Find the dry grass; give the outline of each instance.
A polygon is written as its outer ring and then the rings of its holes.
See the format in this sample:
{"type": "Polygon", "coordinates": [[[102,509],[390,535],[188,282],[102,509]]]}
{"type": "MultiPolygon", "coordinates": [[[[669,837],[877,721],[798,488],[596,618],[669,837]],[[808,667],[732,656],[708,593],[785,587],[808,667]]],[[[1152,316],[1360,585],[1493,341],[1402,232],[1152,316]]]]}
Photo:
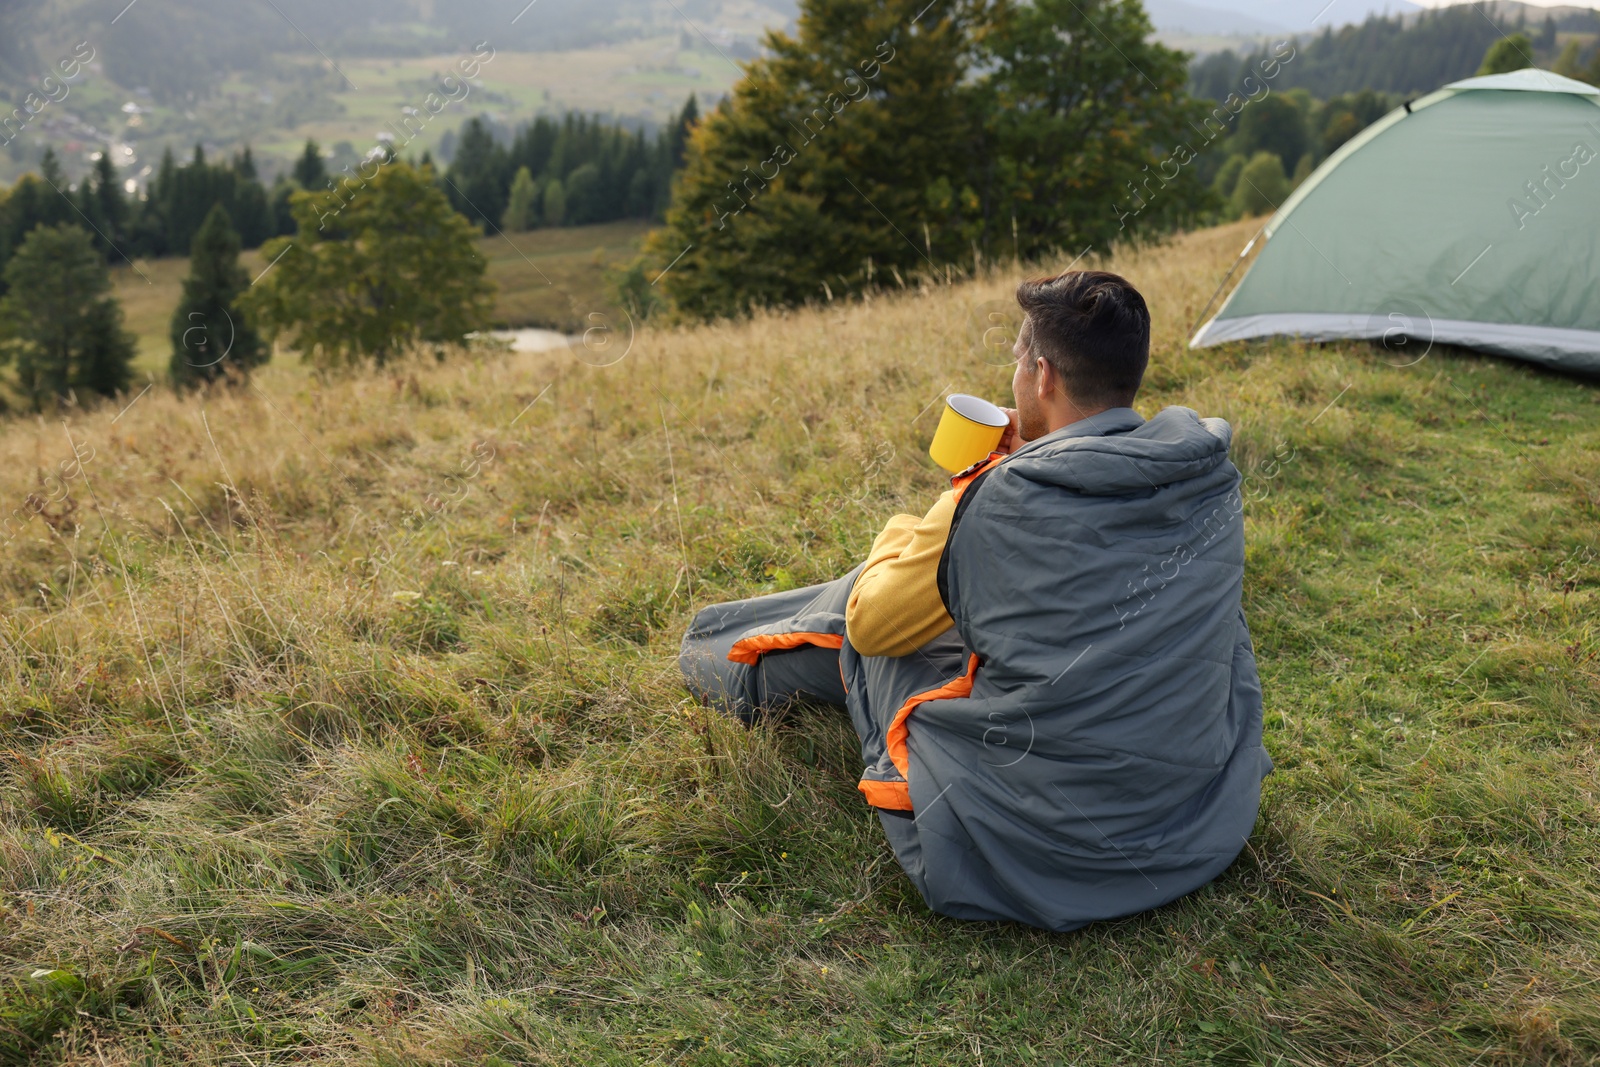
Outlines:
{"type": "Polygon", "coordinates": [[[639,334],[622,362],[596,369],[567,354],[484,358],[332,381],[277,363],[248,391],[179,398],[158,387],[133,403],[7,424],[0,441],[0,572],[5,624],[0,673],[0,1062],[677,1063],[1573,1063],[1600,1057],[1600,819],[1596,819],[1600,436],[1595,386],[1444,351],[1401,370],[1371,347],[1274,344],[1187,353],[1180,342],[1249,226],[1195,234],[1114,260],[1148,294],[1159,326],[1145,411],[1180,402],[1232,420],[1251,491],[1247,596],[1268,698],[1267,745],[1278,763],[1248,852],[1214,885],[1156,912],[1066,935],[941,920],[921,907],[855,792],[854,740],[841,715],[815,710],[748,732],[691,704],[676,681],[677,635],[698,605],[842,573],[893,510],[921,510],[942,484],[923,450],[945,388],[1005,396],[1010,371],[984,365],[977,339],[985,302],[1007,297],[1013,272],[731,324],[639,334]]]}

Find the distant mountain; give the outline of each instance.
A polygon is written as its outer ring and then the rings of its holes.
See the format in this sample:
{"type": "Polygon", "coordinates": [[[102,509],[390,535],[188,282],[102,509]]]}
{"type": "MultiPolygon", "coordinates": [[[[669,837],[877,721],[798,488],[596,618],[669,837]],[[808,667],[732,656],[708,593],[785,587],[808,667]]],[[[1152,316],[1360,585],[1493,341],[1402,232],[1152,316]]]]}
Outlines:
{"type": "Polygon", "coordinates": [[[1363,21],[1371,14],[1409,15],[1424,10],[1418,5],[1401,0],[1240,0],[1206,0],[1202,3],[1192,3],[1187,0],[1145,0],[1145,8],[1159,31],[1225,35],[1231,34],[1266,35],[1277,33],[1304,33],[1363,21]]]}
{"type": "Polygon", "coordinates": [[[1232,11],[1198,5],[1180,0],[1145,0],[1144,7],[1158,31],[1218,35],[1266,35],[1287,32],[1287,27],[1277,22],[1258,19],[1232,11]]]}
{"type": "Polygon", "coordinates": [[[482,40],[499,50],[562,51],[669,33],[687,33],[691,24],[712,35],[735,16],[775,27],[793,18],[794,0],[465,0],[272,0],[266,3],[222,3],[217,0],[69,0],[0,0],[0,86],[27,89],[45,70],[38,57],[58,55],[77,40],[92,40],[110,78],[125,88],[146,87],[157,101],[174,104],[205,99],[229,78],[272,70],[280,57],[313,60],[353,56],[417,56],[460,50],[482,40]]]}
{"type": "Polygon", "coordinates": [[[1419,5],[1402,0],[1206,0],[1209,6],[1250,18],[1281,25],[1296,33],[1319,31],[1326,26],[1336,27],[1365,21],[1370,15],[1411,15],[1423,10],[1419,5]]]}

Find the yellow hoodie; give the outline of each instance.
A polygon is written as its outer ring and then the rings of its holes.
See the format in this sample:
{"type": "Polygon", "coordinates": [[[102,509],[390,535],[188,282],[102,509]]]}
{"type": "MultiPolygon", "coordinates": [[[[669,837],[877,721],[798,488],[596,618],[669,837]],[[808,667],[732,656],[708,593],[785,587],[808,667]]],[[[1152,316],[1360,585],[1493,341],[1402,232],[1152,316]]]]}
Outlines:
{"type": "Polygon", "coordinates": [[[854,584],[846,612],[846,630],[851,645],[863,656],[903,656],[912,652],[954,625],[937,588],[937,568],[950,532],[956,504],[956,490],[945,491],[923,518],[907,514],[894,515],[874,542],[864,568],[854,584]]]}

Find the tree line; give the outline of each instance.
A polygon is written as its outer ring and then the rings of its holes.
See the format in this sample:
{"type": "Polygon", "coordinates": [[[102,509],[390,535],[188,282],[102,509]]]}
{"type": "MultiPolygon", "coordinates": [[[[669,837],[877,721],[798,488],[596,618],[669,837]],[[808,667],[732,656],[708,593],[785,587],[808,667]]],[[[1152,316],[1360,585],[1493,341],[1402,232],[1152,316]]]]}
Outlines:
{"type": "Polygon", "coordinates": [[[1271,90],[1257,99],[1232,93],[1212,109],[1218,136],[1195,161],[1193,180],[1209,189],[1213,206],[1209,217],[1217,222],[1274,211],[1325,159],[1363,129],[1401,104],[1403,98],[1396,94],[1364,90],[1319,101],[1303,88],[1271,90]]]}
{"type": "MultiPolygon", "coordinates": [[[[1521,33],[1526,46],[1525,65],[1536,65],[1600,86],[1600,11],[1569,9],[1529,25],[1522,10],[1512,19],[1503,18],[1493,3],[1451,6],[1419,13],[1415,18],[1372,15],[1364,23],[1324,29],[1321,33],[1296,40],[1297,58],[1282,72],[1281,89],[1305,89],[1315,98],[1328,99],[1365,90],[1399,95],[1419,95],[1474,74],[1489,48],[1507,37],[1521,33]]],[[[1220,101],[1237,88],[1241,78],[1271,52],[1268,45],[1244,55],[1227,49],[1201,58],[1191,64],[1189,86],[1195,96],[1220,101]]]]}
{"type": "Polygon", "coordinates": [[[26,235],[40,225],[78,224],[90,232],[96,245],[110,261],[186,254],[213,204],[223,204],[247,247],[255,247],[281,232],[289,194],[301,186],[283,178],[271,193],[262,185],[250,148],[224,161],[210,162],[199,145],[189,160],[180,165],[168,148],[144,196],[130,193],[108,154],[99,153],[89,173],[76,184],[70,183],[52,149],[46,149],[37,175],[25,174],[0,197],[0,266],[7,260],[26,235]]]}
{"type": "MultiPolygon", "coordinates": [[[[274,238],[262,248],[272,265],[252,281],[240,262],[242,240],[223,201],[213,202],[190,243],[190,271],[170,321],[169,380],[179,389],[244,379],[271,356],[271,342],[285,334],[306,359],[324,368],[372,361],[378,365],[421,346],[460,344],[487,320],[493,289],[473,242],[481,231],[451,207],[430,162],[416,166],[390,158],[330,224],[317,193],[301,189],[288,197],[294,235],[274,238]]],[[[124,392],[131,383],[136,340],[124,327],[122,309],[113,296],[108,263],[88,229],[73,222],[37,225],[25,235],[1,273],[6,289],[0,300],[0,361],[14,368],[8,392],[0,392],[0,411],[17,403],[32,410],[124,392]]]]}
{"type": "Polygon", "coordinates": [[[200,146],[181,164],[169,148],[143,196],[130,193],[108,154],[101,153],[84,179],[71,184],[53,151],[46,150],[39,169],[0,193],[0,363],[11,365],[10,396],[0,393],[0,408],[16,403],[36,410],[65,398],[117,394],[130,384],[136,344],[111,293],[110,263],[188,253],[192,268],[171,323],[170,380],[180,388],[247,374],[270,355],[269,338],[287,332],[322,364],[384,360],[413,344],[438,344],[482,325],[487,309],[481,263],[461,249],[475,222],[488,232],[660,216],[699,110],[692,95],[675,121],[652,136],[582,115],[535,119],[502,146],[479,118],[466,123],[452,167],[441,173],[427,156],[408,164],[381,150],[371,161],[381,182],[362,173],[332,172],[315,140],[268,189],[249,149],[213,162],[200,146]],[[250,301],[241,298],[251,284],[238,260],[241,249],[260,247],[269,255],[300,249],[250,301]],[[428,286],[419,288],[406,265],[427,262],[433,271],[428,286]],[[425,248],[406,240],[432,212],[425,248]],[[349,280],[366,277],[371,284],[352,290],[349,280]]]}
{"type": "MultiPolygon", "coordinates": [[[[1257,100],[1247,94],[1252,75],[1272,53],[1261,51],[1244,60],[1232,57],[1200,78],[1201,63],[1191,69],[1191,85],[1202,81],[1217,103],[1212,113],[1224,117],[1228,133],[1217,140],[1217,149],[1198,160],[1196,178],[1211,188],[1219,220],[1273,211],[1325,159],[1364,128],[1418,94],[1367,88],[1336,94],[1319,101],[1304,84],[1309,69],[1313,84],[1344,84],[1336,79],[1323,79],[1311,61],[1334,50],[1372,43],[1371,30],[1383,30],[1386,20],[1373,17],[1364,27],[1346,27],[1291,46],[1292,58],[1280,64],[1270,92],[1257,100]],[[1231,81],[1219,78],[1223,69],[1230,71],[1231,81]]],[[[1408,72],[1409,85],[1426,76],[1427,91],[1475,75],[1504,73],[1537,65],[1591,84],[1600,84],[1600,44],[1585,52],[1588,36],[1563,36],[1567,25],[1600,29],[1600,13],[1590,12],[1564,16],[1561,23],[1548,16],[1529,33],[1515,28],[1522,16],[1503,33],[1474,13],[1475,25],[1458,8],[1420,17],[1415,27],[1403,30],[1417,43],[1417,70],[1448,53],[1448,63],[1431,76],[1408,72]],[[1476,54],[1460,59],[1454,51],[1481,42],[1476,54]]]]}
{"type": "Polygon", "coordinates": [[[686,138],[699,116],[697,100],[691,95],[678,116],[651,140],[642,129],[632,131],[572,112],[559,121],[541,116],[519,130],[508,146],[497,142],[485,121],[474,117],[465,124],[446,176],[450,202],[459,212],[489,229],[528,230],[544,226],[580,225],[628,218],[659,219],[667,207],[674,173],[681,166],[686,138]]]}
{"type": "MultiPolygon", "coordinates": [[[[353,177],[350,166],[331,174],[319,145],[309,139],[300,158],[268,188],[262,181],[251,148],[212,162],[198,144],[188,160],[180,164],[169,147],[143,195],[130,193],[108,153],[99,153],[88,175],[75,184],[69,181],[54,150],[45,151],[38,173],[25,175],[0,196],[0,270],[29,231],[40,225],[78,224],[90,231],[97,247],[112,261],[186,254],[213,206],[222,204],[245,249],[297,230],[290,199],[299,190],[337,195],[337,185],[353,177]]],[[[699,114],[692,95],[676,119],[654,136],[575,113],[558,120],[540,116],[517,132],[509,146],[496,142],[483,119],[466,122],[453,163],[437,180],[459,212],[487,229],[529,230],[544,225],[576,225],[627,218],[656,219],[665,211],[674,170],[681,165],[685,139],[699,114]]]]}

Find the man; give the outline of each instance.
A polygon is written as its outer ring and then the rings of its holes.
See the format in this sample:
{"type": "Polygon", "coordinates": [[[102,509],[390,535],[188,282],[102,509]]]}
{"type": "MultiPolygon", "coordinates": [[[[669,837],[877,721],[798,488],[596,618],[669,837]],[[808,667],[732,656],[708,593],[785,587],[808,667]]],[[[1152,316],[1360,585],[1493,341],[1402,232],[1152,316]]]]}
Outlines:
{"type": "Polygon", "coordinates": [[[877,811],[899,861],[931,909],[960,919],[1015,920],[1058,931],[1155,907],[1204,885],[1232,863],[1254,826],[1262,779],[1273,766],[1262,744],[1261,692],[1241,601],[1244,549],[1239,471],[1226,458],[1232,431],[1225,422],[1171,406],[1147,421],[1131,408],[1148,361],[1150,318],[1141,294],[1117,274],[1084,271],[1023,283],[1017,293],[1026,318],[1015,346],[1013,425],[996,453],[960,474],[927,515],[892,518],[863,564],[833,583],[706,608],[685,635],[680,663],[691,691],[745,718],[802,697],[847,706],[863,746],[862,794],[877,811]]]}

